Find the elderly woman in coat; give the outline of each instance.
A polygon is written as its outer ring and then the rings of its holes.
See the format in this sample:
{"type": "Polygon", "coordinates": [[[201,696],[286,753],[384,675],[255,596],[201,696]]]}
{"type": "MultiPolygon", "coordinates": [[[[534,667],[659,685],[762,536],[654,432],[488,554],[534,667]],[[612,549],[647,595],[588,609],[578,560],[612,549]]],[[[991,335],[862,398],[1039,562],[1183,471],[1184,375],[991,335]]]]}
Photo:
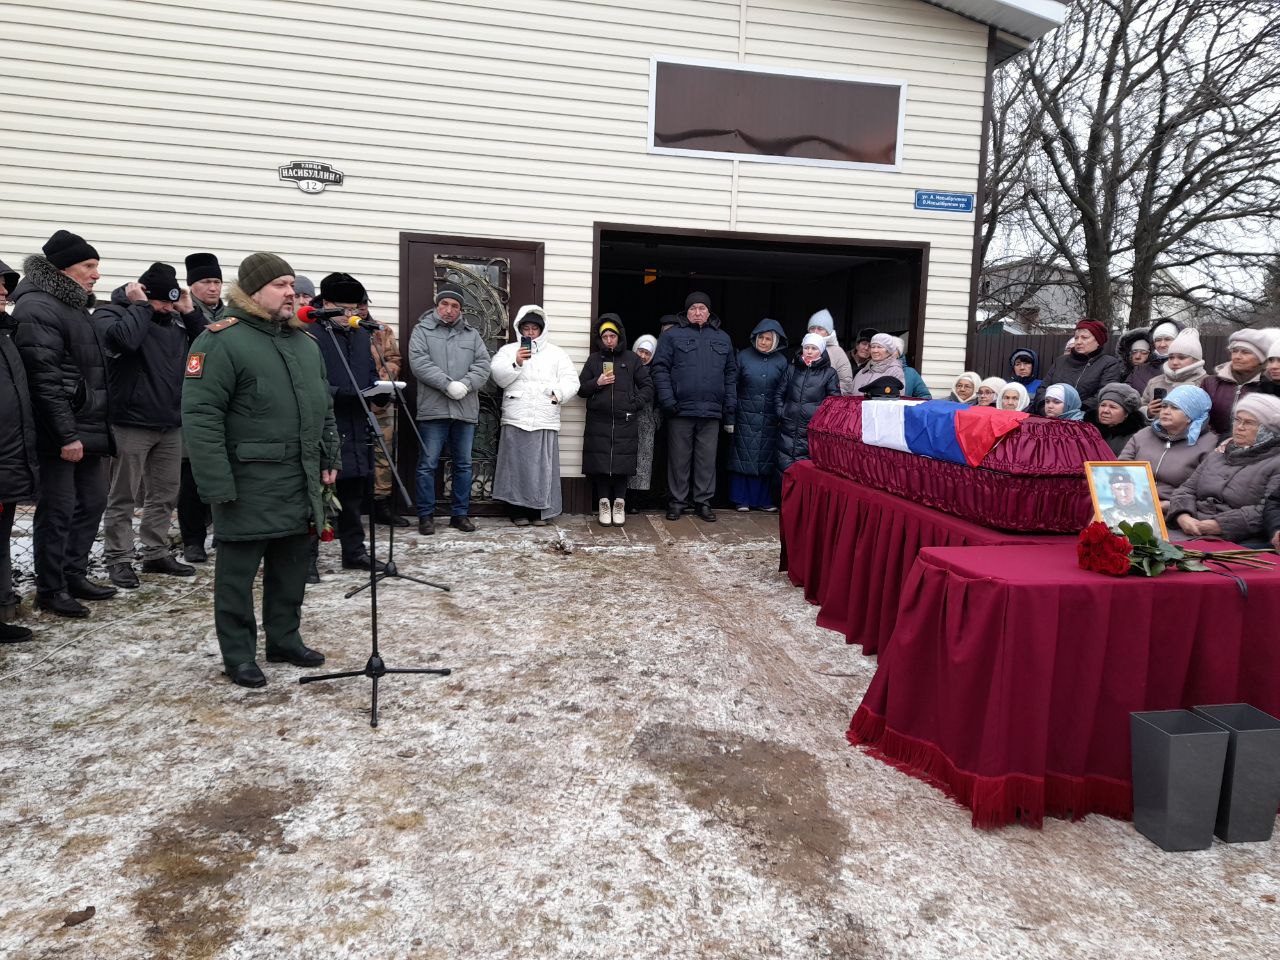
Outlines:
{"type": "Polygon", "coordinates": [[[624,325],[617,314],[607,313],[600,317],[595,330],[597,349],[590,354],[579,376],[578,395],[585,398],[587,408],[583,447],[583,471],[591,480],[598,509],[598,522],[602,525],[624,525],[626,516],[626,493],[629,477],[635,472],[639,442],[639,419],[642,412],[653,407],[653,390],[647,367],[633,351],[628,350],[624,325]]]}
{"type": "Polygon", "coordinates": [[[1151,464],[1160,500],[1166,504],[1176,489],[1183,484],[1218,444],[1218,437],[1207,425],[1211,401],[1207,394],[1197,386],[1184,384],[1174,388],[1163,400],[1159,417],[1151,426],[1136,433],[1129,439],[1119,456],[1121,460],[1145,461],[1151,464]]]}
{"type": "Polygon", "coordinates": [[[1280,471],[1280,398],[1262,394],[1248,394],[1237,403],[1230,439],[1205,458],[1189,479],[1175,491],[1169,502],[1168,517],[1188,537],[1219,536],[1244,546],[1264,544],[1263,500],[1280,471]]]}
{"type": "MultiPolygon", "coordinates": [[[[636,467],[627,484],[627,490],[644,492],[651,489],[656,438],[661,422],[661,414],[657,407],[656,397],[637,414],[638,422],[637,455],[636,467]]],[[[647,334],[637,338],[632,348],[641,362],[647,369],[652,361],[657,345],[657,338],[647,334]]],[[[627,513],[637,513],[639,509],[634,502],[634,498],[628,498],[627,513]]]]}
{"type": "Polygon", "coordinates": [[[782,473],[796,461],[808,458],[808,423],[826,397],[840,395],[838,377],[828,360],[825,339],[817,334],[806,334],[800,348],[779,384],[775,397],[775,409],[781,422],[777,452],[778,472],[782,473]]]}
{"type": "Polygon", "coordinates": [[[1094,424],[1114,454],[1119,455],[1132,436],[1148,425],[1141,411],[1141,397],[1137,390],[1126,383],[1120,382],[1105,385],[1099,392],[1097,408],[1086,417],[1086,421],[1094,424]]]}
{"type": "Polygon", "coordinates": [[[493,492],[494,499],[507,502],[512,522],[518,526],[540,525],[562,512],[558,434],[561,405],[578,393],[579,377],[567,353],[549,340],[546,314],[542,306],[528,305],[521,308],[512,324],[518,339],[501,347],[493,359],[490,373],[503,395],[500,437],[493,492]]]}
{"type": "Polygon", "coordinates": [[[835,321],[828,309],[821,309],[810,317],[807,333],[823,336],[826,348],[825,355],[837,374],[841,395],[854,395],[853,384],[854,372],[850,359],[839,345],[835,332],[835,321]]]}
{"type": "Polygon", "coordinates": [[[1124,380],[1126,373],[1123,363],[1115,356],[1105,352],[1108,335],[1106,326],[1092,319],[1082,319],[1077,324],[1069,351],[1052,362],[1033,401],[1032,412],[1042,412],[1049,385],[1070,384],[1079,396],[1084,411],[1091,411],[1097,406],[1097,393],[1105,384],[1124,380]]]}
{"type": "MultiPolygon", "coordinates": [[[[740,512],[756,508],[771,512],[776,510],[773,499],[773,483],[779,423],[774,403],[777,389],[788,369],[787,340],[777,320],[765,318],[753,329],[751,345],[738,352],[738,410],[729,461],[730,479],[730,498],[740,512]]],[[[826,350],[832,356],[844,356],[842,349],[826,350]]]]}

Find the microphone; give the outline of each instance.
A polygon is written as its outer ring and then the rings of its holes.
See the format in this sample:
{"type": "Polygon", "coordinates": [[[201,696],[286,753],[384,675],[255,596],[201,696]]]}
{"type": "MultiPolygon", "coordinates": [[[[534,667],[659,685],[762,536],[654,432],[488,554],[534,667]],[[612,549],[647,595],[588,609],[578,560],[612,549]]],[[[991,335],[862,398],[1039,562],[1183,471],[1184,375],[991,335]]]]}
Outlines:
{"type": "Polygon", "coordinates": [[[352,329],[361,328],[372,331],[383,330],[383,325],[371,320],[366,320],[356,316],[347,316],[348,310],[341,308],[314,308],[310,306],[306,306],[297,311],[297,316],[300,321],[307,324],[312,324],[328,319],[335,327],[352,329]]]}

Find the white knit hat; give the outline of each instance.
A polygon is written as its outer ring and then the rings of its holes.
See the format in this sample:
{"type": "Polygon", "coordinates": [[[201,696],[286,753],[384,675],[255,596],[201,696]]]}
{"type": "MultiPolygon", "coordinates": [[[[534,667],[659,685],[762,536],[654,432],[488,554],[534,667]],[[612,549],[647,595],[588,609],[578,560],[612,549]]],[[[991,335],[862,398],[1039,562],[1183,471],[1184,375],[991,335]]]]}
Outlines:
{"type": "Polygon", "coordinates": [[[1204,357],[1203,350],[1198,330],[1188,327],[1177,334],[1168,348],[1168,355],[1176,354],[1183,355],[1202,361],[1204,357]]]}
{"type": "Polygon", "coordinates": [[[1274,431],[1280,429],[1280,397],[1257,393],[1250,393],[1242,397],[1236,405],[1235,412],[1249,412],[1258,418],[1262,425],[1274,431]]]}
{"type": "Polygon", "coordinates": [[[1245,349],[1251,352],[1261,361],[1266,361],[1270,346],[1270,336],[1265,330],[1257,329],[1242,329],[1236,331],[1231,335],[1228,345],[1228,350],[1239,348],[1245,349]]]}

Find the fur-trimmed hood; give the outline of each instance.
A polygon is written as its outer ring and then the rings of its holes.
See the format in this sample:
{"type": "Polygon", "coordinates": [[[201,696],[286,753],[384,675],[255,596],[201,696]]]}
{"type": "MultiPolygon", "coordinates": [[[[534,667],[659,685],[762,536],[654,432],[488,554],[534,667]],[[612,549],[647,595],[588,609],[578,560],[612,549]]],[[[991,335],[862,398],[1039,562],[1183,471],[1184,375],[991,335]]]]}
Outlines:
{"type": "Polygon", "coordinates": [[[15,303],[24,295],[31,292],[42,292],[77,310],[84,309],[91,310],[96,304],[96,297],[91,293],[87,292],[75,281],[58,269],[45,256],[33,255],[26,258],[23,263],[23,277],[9,299],[15,303]]]}

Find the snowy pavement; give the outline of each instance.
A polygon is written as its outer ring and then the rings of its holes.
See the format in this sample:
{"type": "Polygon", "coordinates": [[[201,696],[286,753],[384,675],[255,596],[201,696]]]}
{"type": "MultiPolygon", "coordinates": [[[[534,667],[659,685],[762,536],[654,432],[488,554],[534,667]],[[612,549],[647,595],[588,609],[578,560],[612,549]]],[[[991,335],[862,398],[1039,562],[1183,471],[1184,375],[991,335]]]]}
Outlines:
{"type": "MultiPolygon", "coordinates": [[[[719,525],[633,516],[623,530],[603,530],[581,518],[524,531],[487,519],[476,534],[401,535],[397,558],[405,572],[453,585],[449,594],[398,581],[380,589],[381,635],[388,666],[452,667],[450,678],[391,676],[382,681],[382,726],[369,728],[367,679],[299,686],[295,667],[264,664],[269,687],[243,691],[220,677],[210,611],[211,564],[192,582],[146,578],[143,589],[95,608],[90,621],[31,620],[38,642],[0,650],[0,693],[6,709],[0,769],[0,958],[601,958],[913,958],[1255,958],[1275,956],[1280,938],[1280,841],[1167,856],[1122,822],[1099,817],[984,833],[937,791],[849,747],[843,735],[875,664],[814,623],[815,611],[778,571],[775,518],[721,514],[719,525]]],[[[368,594],[342,598],[359,579],[337,569],[336,544],[326,546],[324,584],[309,589],[303,633],[335,669],[360,669],[367,658],[368,594]]]]}

